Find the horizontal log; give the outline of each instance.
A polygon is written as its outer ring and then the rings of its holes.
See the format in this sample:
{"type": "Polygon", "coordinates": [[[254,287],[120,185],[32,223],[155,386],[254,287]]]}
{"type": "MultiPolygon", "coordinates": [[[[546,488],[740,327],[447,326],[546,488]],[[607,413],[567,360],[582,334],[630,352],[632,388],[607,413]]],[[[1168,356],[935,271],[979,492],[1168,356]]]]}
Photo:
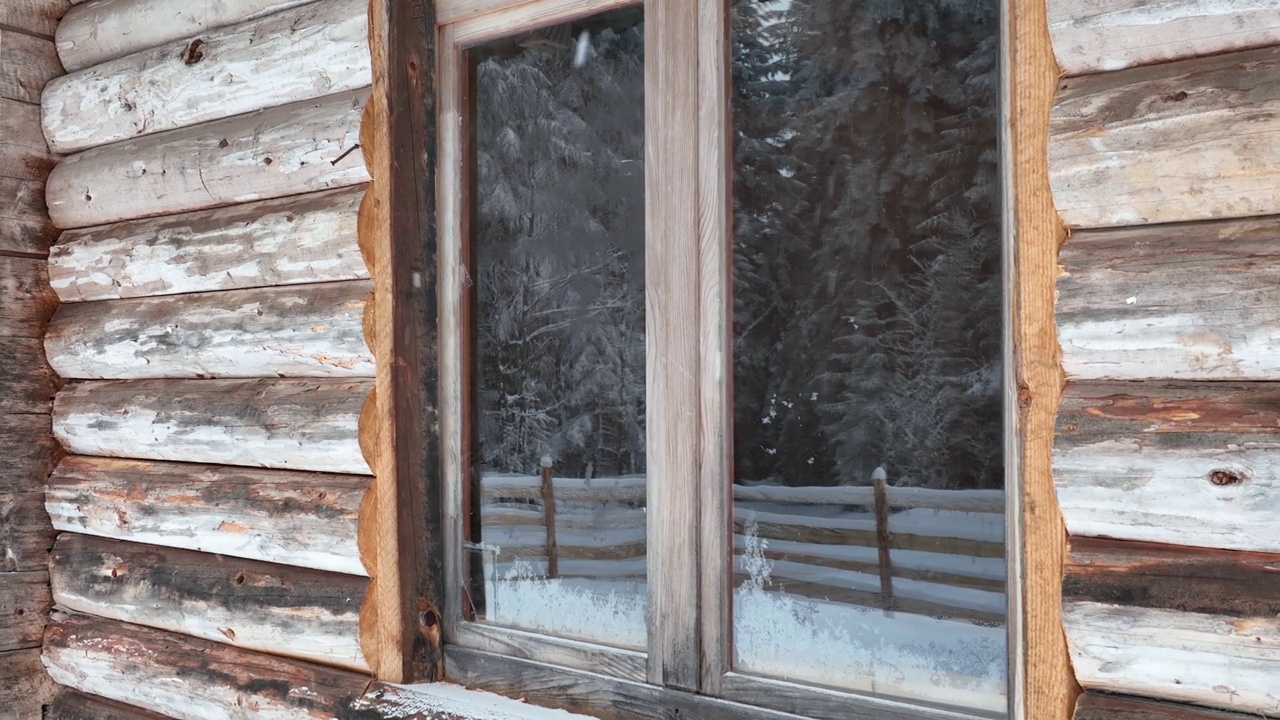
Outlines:
{"type": "Polygon", "coordinates": [[[245,21],[251,20],[301,4],[310,0],[225,0],[215,3],[192,3],[181,0],[99,0],[78,5],[66,13],[56,29],[57,51],[69,73],[127,55],[187,38],[201,37],[209,32],[245,21]]]}
{"type": "Polygon", "coordinates": [[[46,362],[42,342],[33,338],[14,338],[0,337],[0,413],[49,413],[50,404],[58,385],[58,379],[46,362]]]}
{"type": "Polygon", "coordinates": [[[367,574],[359,558],[356,537],[358,508],[369,482],[368,476],[239,468],[207,465],[68,456],[58,466],[49,481],[45,504],[55,529],[131,541],[357,575],[367,574]]]}
{"type": "Polygon", "coordinates": [[[45,715],[43,720],[168,720],[167,716],[161,715],[133,706],[69,690],[64,688],[54,698],[45,715]]]}
{"type": "Polygon", "coordinates": [[[50,364],[62,377],[83,379],[305,377],[373,377],[374,360],[365,342],[363,328],[364,305],[374,286],[368,280],[340,282],[62,305],[50,323],[44,345],[50,364]]]}
{"type": "Polygon", "coordinates": [[[1274,432],[1280,417],[1280,384],[1236,383],[1169,384],[1153,383],[1082,383],[1068,385],[1059,410],[1053,464],[1057,495],[1070,534],[1239,550],[1280,552],[1280,528],[1274,520],[1274,509],[1280,501],[1280,439],[1274,432]]]}
{"type": "Polygon", "coordinates": [[[68,0],[6,0],[0,4],[0,26],[6,26],[50,38],[54,36],[56,25],[69,6],[68,0]]]}
{"type": "Polygon", "coordinates": [[[65,232],[49,253],[48,271],[50,284],[62,302],[104,300],[368,278],[368,269],[357,247],[356,220],[365,185],[330,191],[65,232]]]}
{"type": "Polygon", "coordinates": [[[52,434],[50,416],[46,414],[28,413],[14,414],[0,413],[0,453],[3,453],[4,462],[0,464],[0,493],[16,493],[39,490],[60,456],[61,450],[52,434]]]}
{"type": "Polygon", "coordinates": [[[0,256],[0,298],[4,299],[0,306],[0,337],[42,338],[47,322],[57,304],[57,299],[49,285],[45,261],[41,259],[5,256],[0,256]]]}
{"type": "Polygon", "coordinates": [[[1152,697],[1266,716],[1280,706],[1280,685],[1276,685],[1276,667],[1280,665],[1280,618],[1244,618],[1077,601],[1063,604],[1063,615],[1070,654],[1078,682],[1087,689],[1152,697]]]}
{"type": "Polygon", "coordinates": [[[1280,48],[1272,47],[1064,80],[1059,85],[1058,101],[1052,112],[1049,149],[1050,179],[1056,206],[1066,226],[1084,228],[1256,216],[1280,213],[1280,68],[1280,48]]]}
{"type": "Polygon", "coordinates": [[[58,235],[47,214],[43,181],[6,177],[0,176],[0,252],[10,252],[36,254],[45,254],[58,235]]]}
{"type": "Polygon", "coordinates": [[[1280,9],[1270,0],[1238,0],[1226,3],[1205,2],[1201,0],[1166,0],[1156,3],[1149,0],[1054,0],[1047,4],[1049,28],[1056,57],[1064,75],[1079,75],[1119,70],[1130,67],[1280,44],[1280,9]]]}
{"type": "Polygon", "coordinates": [[[1210,709],[1097,692],[1086,692],[1078,699],[1073,720],[1258,720],[1258,715],[1245,715],[1210,709]]]}
{"type": "Polygon", "coordinates": [[[53,44],[50,40],[0,28],[0,97],[35,104],[40,102],[41,91],[49,80],[62,74],[62,68],[53,44]]]}
{"type": "Polygon", "coordinates": [[[0,572],[24,572],[46,570],[48,551],[52,545],[54,533],[44,506],[43,491],[0,494],[0,572]]]}
{"type": "Polygon", "coordinates": [[[46,190],[50,216],[59,228],[83,227],[293,195],[369,182],[369,177],[359,147],[360,114],[369,94],[367,88],[271,109],[94,149],[64,159],[50,174],[46,190]]]}
{"type": "Polygon", "coordinates": [[[54,161],[48,150],[40,128],[40,108],[35,105],[0,97],[0,177],[30,180],[44,181],[54,166],[54,161]]]}
{"type": "Polygon", "coordinates": [[[0,652],[40,646],[47,616],[52,606],[50,595],[48,571],[0,573],[0,652]]]}
{"type": "Polygon", "coordinates": [[[1069,376],[1084,379],[1261,379],[1280,378],[1280,336],[1268,329],[1280,324],[1280,218],[1269,218],[1129,228],[1074,233],[1059,255],[1064,271],[1058,282],[1057,316],[1064,368],[1069,376]]]}
{"type": "Polygon", "coordinates": [[[278,13],[139,52],[54,79],[46,87],[41,100],[44,133],[51,150],[62,154],[320,97],[366,87],[371,83],[366,0],[319,0],[278,13]]]}
{"type": "Polygon", "coordinates": [[[50,700],[54,692],[54,686],[41,663],[41,651],[37,648],[0,652],[0,706],[6,719],[23,720],[42,718],[42,706],[50,700]]]}
{"type": "Polygon", "coordinates": [[[174,632],[254,650],[367,672],[369,668],[360,649],[358,626],[360,610],[368,581],[363,578],[256,561],[67,533],[59,537],[50,556],[50,579],[54,599],[61,608],[174,632]]]}
{"type": "Polygon", "coordinates": [[[55,397],[53,431],[69,452],[76,454],[363,474],[370,472],[357,442],[357,421],[363,405],[373,387],[373,380],[289,380],[154,380],[85,382],[68,386],[55,397]]]}

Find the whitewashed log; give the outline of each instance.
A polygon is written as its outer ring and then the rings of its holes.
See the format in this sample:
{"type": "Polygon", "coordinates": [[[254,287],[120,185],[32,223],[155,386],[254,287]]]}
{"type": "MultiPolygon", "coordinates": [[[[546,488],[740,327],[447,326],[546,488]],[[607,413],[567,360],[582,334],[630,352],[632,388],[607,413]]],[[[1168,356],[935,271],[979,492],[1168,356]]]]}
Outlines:
{"type": "Polygon", "coordinates": [[[1269,717],[1280,710],[1280,689],[1275,668],[1280,667],[1280,620],[1274,618],[1242,618],[1089,602],[1065,602],[1063,613],[1071,657],[1078,682],[1087,688],[1218,707],[1269,717]]]}
{"type": "Polygon", "coordinates": [[[1079,75],[1119,70],[1130,67],[1280,44],[1280,6],[1272,0],[1048,0],[1047,9],[1053,47],[1060,66],[1066,75],[1079,75]]]}
{"type": "Polygon", "coordinates": [[[63,70],[53,46],[49,40],[17,32],[0,27],[0,97],[36,104],[40,102],[41,92],[48,81],[62,74],[63,70]]]}
{"type": "Polygon", "coordinates": [[[320,0],[277,14],[114,60],[52,80],[46,87],[41,100],[44,133],[51,150],[63,154],[177,128],[182,128],[281,105],[366,87],[371,83],[366,0],[320,0]]]}
{"type": "Polygon", "coordinates": [[[59,228],[82,227],[293,195],[369,182],[369,177],[359,147],[360,114],[370,92],[363,89],[303,102],[95,149],[66,158],[53,169],[46,188],[50,217],[59,228]]]}
{"type": "Polygon", "coordinates": [[[1068,376],[1083,379],[1280,379],[1280,278],[1280,218],[1268,218],[1076,232],[1063,246],[1056,312],[1063,366],[1068,376]]]}
{"type": "Polygon", "coordinates": [[[373,386],[373,380],[140,380],[84,382],[68,386],[55,397],[53,432],[69,452],[78,454],[362,474],[371,474],[357,440],[358,416],[373,386]]]}
{"type": "Polygon", "coordinates": [[[370,280],[340,282],[62,305],[50,322],[44,345],[50,364],[63,378],[92,379],[300,377],[374,377],[374,360],[364,340],[363,318],[366,301],[373,289],[370,280]]]}
{"type": "Polygon", "coordinates": [[[1056,205],[1067,227],[1101,227],[1280,214],[1280,48],[1274,47],[1063,80],[1052,114],[1049,149],[1050,179],[1056,205]]]}
{"type": "Polygon", "coordinates": [[[199,37],[206,33],[239,23],[255,19],[305,3],[311,0],[221,0],[217,2],[191,2],[187,0],[95,0],[77,5],[64,15],[56,30],[57,52],[69,73],[127,55],[159,46],[178,40],[199,37]]]}
{"type": "Polygon", "coordinates": [[[224,466],[68,456],[58,466],[49,480],[44,506],[57,530],[363,576],[367,572],[359,559],[356,538],[357,512],[369,481],[367,476],[239,468],[224,466]]]}
{"type": "Polygon", "coordinates": [[[368,269],[358,249],[356,231],[358,207],[366,189],[360,186],[158,218],[64,232],[49,254],[48,272],[51,285],[63,303],[360,279],[368,278],[368,269]]]}
{"type": "Polygon", "coordinates": [[[44,181],[54,164],[40,130],[39,107],[16,100],[0,97],[0,177],[24,180],[44,181]]]}

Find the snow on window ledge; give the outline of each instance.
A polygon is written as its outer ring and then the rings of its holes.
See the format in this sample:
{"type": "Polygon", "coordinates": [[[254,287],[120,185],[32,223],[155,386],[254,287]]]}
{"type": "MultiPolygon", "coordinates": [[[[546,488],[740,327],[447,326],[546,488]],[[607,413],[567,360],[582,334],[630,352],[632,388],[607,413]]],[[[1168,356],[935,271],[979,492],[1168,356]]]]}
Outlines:
{"type": "Polygon", "coordinates": [[[540,707],[492,693],[467,689],[461,686],[447,683],[409,685],[381,684],[363,697],[358,703],[370,708],[376,707],[385,717],[411,718],[425,720],[596,720],[590,716],[540,707]]]}

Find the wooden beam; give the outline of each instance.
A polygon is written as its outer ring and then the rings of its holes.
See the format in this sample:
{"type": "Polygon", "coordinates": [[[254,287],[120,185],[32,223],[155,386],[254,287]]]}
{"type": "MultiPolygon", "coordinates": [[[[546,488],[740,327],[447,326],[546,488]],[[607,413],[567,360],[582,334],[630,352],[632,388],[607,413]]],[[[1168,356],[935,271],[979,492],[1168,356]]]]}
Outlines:
{"type": "MultiPolygon", "coordinates": [[[[369,91],[358,90],[283,106],[91,150],[63,159],[49,176],[46,192],[51,219],[60,228],[82,227],[292,195],[364,183],[369,180],[358,145],[359,115],[369,91]]],[[[6,174],[0,161],[0,175],[6,174]]]]}
{"type": "Polygon", "coordinates": [[[1231,713],[1205,708],[1096,692],[1087,692],[1079,699],[1073,720],[1258,720],[1259,715],[1231,713]]]}
{"type": "Polygon", "coordinates": [[[47,38],[52,38],[59,20],[70,6],[67,0],[5,0],[0,6],[0,25],[47,38]]]}
{"type": "Polygon", "coordinates": [[[253,650],[361,671],[369,670],[358,643],[358,618],[368,581],[357,577],[191,551],[65,533],[58,538],[49,561],[53,597],[60,608],[160,629],[253,650]]]}
{"type": "Polygon", "coordinates": [[[156,380],[84,382],[67,386],[55,399],[53,414],[54,434],[70,452],[79,454],[363,474],[370,473],[357,440],[357,423],[364,400],[372,388],[372,380],[281,380],[156,380]]]}
{"type": "Polygon", "coordinates": [[[1153,381],[1145,383],[1084,383],[1069,385],[1062,404],[1054,456],[1054,471],[1059,499],[1071,534],[1229,549],[1280,552],[1280,530],[1274,521],[1274,508],[1280,500],[1280,440],[1274,433],[1280,418],[1280,386],[1268,383],[1172,383],[1153,381]]]}
{"type": "MultiPolygon", "coordinates": [[[[45,201],[45,184],[42,180],[35,180],[0,176],[0,253],[45,254],[58,234],[48,217],[45,201]]],[[[0,158],[0,163],[5,163],[4,159],[0,158]]]]}
{"type": "MultiPolygon", "coordinates": [[[[39,339],[0,337],[0,413],[48,413],[58,385],[57,377],[46,362],[43,345],[39,339]]],[[[16,454],[25,454],[26,449],[18,446],[12,451],[16,454]]],[[[29,442],[34,438],[22,438],[21,442],[29,442]]]]}
{"type": "Polygon", "coordinates": [[[48,81],[62,74],[63,70],[52,42],[48,39],[17,32],[0,27],[0,97],[35,104],[40,102],[41,92],[48,81]]]}
{"type": "Polygon", "coordinates": [[[43,492],[0,493],[0,572],[18,572],[39,571],[47,568],[47,553],[53,542],[54,533],[43,505],[43,492]]]}
{"type": "Polygon", "coordinates": [[[364,339],[362,321],[372,283],[365,280],[337,282],[62,305],[51,322],[44,342],[50,365],[64,378],[99,379],[281,377],[373,377],[375,364],[364,339]]]}
{"type": "Polygon", "coordinates": [[[1060,254],[1064,272],[1059,281],[1058,321],[1066,373],[1073,378],[1134,380],[1147,378],[1240,380],[1280,378],[1280,337],[1267,329],[1280,323],[1280,217],[1140,227],[1074,233],[1060,254]]]}
{"type": "Polygon", "coordinates": [[[69,690],[64,688],[56,695],[44,716],[44,720],[168,720],[168,716],[164,716],[140,708],[69,690]]]}
{"type": "Polygon", "coordinates": [[[0,464],[0,494],[41,490],[47,477],[62,453],[52,434],[49,415],[40,413],[24,413],[18,414],[0,413],[0,448],[4,448],[5,462],[0,464]]]}
{"type": "Polygon", "coordinates": [[[51,698],[54,692],[54,686],[41,663],[41,652],[38,648],[0,652],[0,707],[5,713],[4,717],[19,720],[42,717],[42,708],[51,698]]]}
{"type": "Polygon", "coordinates": [[[1054,199],[1064,222],[1071,227],[1087,228],[1280,214],[1280,112],[1280,48],[1272,47],[1064,80],[1053,113],[1049,158],[1054,199]]]}
{"type": "Polygon", "coordinates": [[[365,575],[356,546],[357,509],[370,480],[367,476],[239,468],[223,466],[72,456],[63,459],[49,481],[45,501],[54,529],[355,575],[365,575]]]}
{"type": "Polygon", "coordinates": [[[0,254],[0,296],[4,301],[0,305],[0,337],[42,339],[49,318],[57,304],[57,299],[49,285],[45,261],[41,259],[4,256],[0,254]]]}
{"type": "Polygon", "coordinates": [[[49,572],[42,570],[37,571],[0,573],[0,653],[27,648],[37,648],[41,645],[46,619],[52,606],[49,585],[49,572]]]}
{"type": "Polygon", "coordinates": [[[368,278],[368,273],[357,246],[356,219],[366,186],[359,186],[163,217],[64,232],[50,252],[48,265],[49,283],[63,303],[338,281],[368,278]]]}
{"type": "Polygon", "coordinates": [[[11,178],[21,180],[33,180],[43,182],[55,164],[48,150],[40,128],[40,106],[0,97],[0,178],[11,178]]]}

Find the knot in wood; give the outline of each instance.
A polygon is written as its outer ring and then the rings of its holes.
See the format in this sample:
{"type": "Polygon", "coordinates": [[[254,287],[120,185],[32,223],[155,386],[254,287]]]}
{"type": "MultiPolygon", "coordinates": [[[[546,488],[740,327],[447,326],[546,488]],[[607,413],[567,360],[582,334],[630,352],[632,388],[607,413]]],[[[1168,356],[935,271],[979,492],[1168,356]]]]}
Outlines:
{"type": "Polygon", "coordinates": [[[1237,473],[1229,470],[1215,470],[1210,473],[1208,478],[1211,483],[1216,486],[1225,486],[1238,484],[1244,481],[1244,477],[1237,473]]]}
{"type": "Polygon", "coordinates": [[[1161,96],[1161,99],[1166,102],[1180,102],[1188,98],[1188,93],[1185,91],[1177,91],[1179,92],[1165,94],[1161,96]]]}
{"type": "Polygon", "coordinates": [[[181,60],[188,66],[196,64],[203,59],[203,53],[202,49],[203,41],[198,38],[191,41],[181,54],[181,60]]]}

